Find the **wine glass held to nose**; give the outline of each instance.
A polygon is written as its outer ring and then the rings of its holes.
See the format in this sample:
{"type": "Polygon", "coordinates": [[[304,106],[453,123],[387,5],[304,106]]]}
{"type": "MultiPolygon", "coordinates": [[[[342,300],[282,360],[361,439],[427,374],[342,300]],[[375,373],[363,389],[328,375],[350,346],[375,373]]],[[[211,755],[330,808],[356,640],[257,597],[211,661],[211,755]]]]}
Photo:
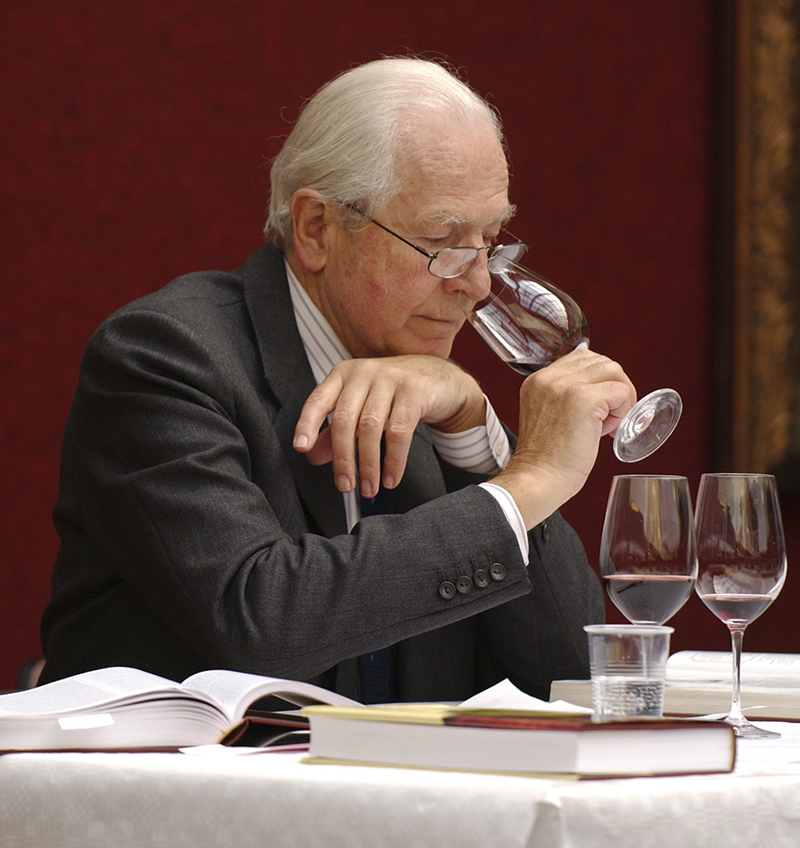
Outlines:
{"type": "MultiPolygon", "coordinates": [[[[516,372],[526,376],[544,367],[581,346],[589,346],[588,324],[581,308],[570,296],[548,281],[516,261],[519,257],[496,250],[488,254],[488,269],[491,281],[491,291],[468,315],[470,323],[494,352],[516,372]]],[[[643,459],[658,449],[674,431],[682,411],[681,397],[673,389],[660,389],[642,398],[631,408],[618,427],[614,440],[614,453],[622,462],[633,462],[643,459]]]]}

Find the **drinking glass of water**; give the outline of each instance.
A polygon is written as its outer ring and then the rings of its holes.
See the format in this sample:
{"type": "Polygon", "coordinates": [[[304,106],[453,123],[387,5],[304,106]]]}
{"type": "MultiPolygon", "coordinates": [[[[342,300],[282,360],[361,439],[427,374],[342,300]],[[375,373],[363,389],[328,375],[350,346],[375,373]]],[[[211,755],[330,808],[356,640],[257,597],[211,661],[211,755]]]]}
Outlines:
{"type": "Polygon", "coordinates": [[[670,638],[673,628],[667,626],[598,624],[584,626],[588,640],[594,713],[592,721],[599,722],[660,718],[663,714],[665,680],[670,638]]]}

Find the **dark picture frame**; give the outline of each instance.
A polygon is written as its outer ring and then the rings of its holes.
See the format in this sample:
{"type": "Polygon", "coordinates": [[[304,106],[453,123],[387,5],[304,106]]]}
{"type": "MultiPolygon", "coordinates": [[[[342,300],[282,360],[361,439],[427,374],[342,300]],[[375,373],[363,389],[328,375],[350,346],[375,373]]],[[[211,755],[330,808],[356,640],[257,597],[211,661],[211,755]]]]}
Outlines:
{"type": "Polygon", "coordinates": [[[720,470],[776,473],[782,489],[800,491],[800,0],[721,0],[717,4],[717,142],[716,229],[715,366],[717,423],[716,464],[720,470]]]}

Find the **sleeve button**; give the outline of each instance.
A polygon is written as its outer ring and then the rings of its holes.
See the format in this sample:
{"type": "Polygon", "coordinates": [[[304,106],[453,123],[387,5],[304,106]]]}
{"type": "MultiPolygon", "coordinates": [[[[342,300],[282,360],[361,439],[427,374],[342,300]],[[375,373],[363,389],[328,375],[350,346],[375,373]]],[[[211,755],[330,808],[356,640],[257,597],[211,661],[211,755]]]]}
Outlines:
{"type": "Polygon", "coordinates": [[[478,569],[473,573],[473,582],[477,587],[482,589],[489,585],[490,579],[489,574],[486,570],[478,569]]]}
{"type": "Polygon", "coordinates": [[[467,576],[460,576],[456,581],[456,587],[458,592],[462,594],[466,594],[472,591],[473,587],[473,581],[467,576]]]}
{"type": "Polygon", "coordinates": [[[438,592],[441,597],[446,600],[452,599],[456,593],[456,587],[451,581],[443,581],[438,588],[438,592]]]}
{"type": "Polygon", "coordinates": [[[500,563],[493,563],[490,567],[489,571],[491,579],[495,581],[501,581],[505,578],[506,574],[506,568],[500,563]]]}

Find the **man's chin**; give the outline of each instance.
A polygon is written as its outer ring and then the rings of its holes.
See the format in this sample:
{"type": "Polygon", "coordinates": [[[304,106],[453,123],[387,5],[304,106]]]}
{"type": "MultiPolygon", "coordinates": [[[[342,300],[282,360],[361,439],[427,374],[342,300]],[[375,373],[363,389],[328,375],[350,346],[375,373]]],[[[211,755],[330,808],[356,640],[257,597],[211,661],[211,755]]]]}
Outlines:
{"type": "Polygon", "coordinates": [[[455,339],[463,324],[455,325],[449,322],[440,322],[441,326],[435,332],[430,332],[430,327],[426,328],[429,332],[415,333],[408,343],[416,347],[415,352],[447,358],[450,356],[455,339]]]}
{"type": "Polygon", "coordinates": [[[451,353],[453,345],[453,339],[448,339],[446,340],[439,340],[434,343],[429,343],[426,345],[424,350],[419,350],[418,352],[428,355],[435,356],[442,358],[448,358],[451,353]]]}
{"type": "Polygon", "coordinates": [[[424,355],[435,356],[441,358],[449,358],[453,345],[453,338],[435,340],[425,339],[415,339],[398,346],[393,350],[387,351],[382,355],[391,356],[414,355],[424,355]]]}

